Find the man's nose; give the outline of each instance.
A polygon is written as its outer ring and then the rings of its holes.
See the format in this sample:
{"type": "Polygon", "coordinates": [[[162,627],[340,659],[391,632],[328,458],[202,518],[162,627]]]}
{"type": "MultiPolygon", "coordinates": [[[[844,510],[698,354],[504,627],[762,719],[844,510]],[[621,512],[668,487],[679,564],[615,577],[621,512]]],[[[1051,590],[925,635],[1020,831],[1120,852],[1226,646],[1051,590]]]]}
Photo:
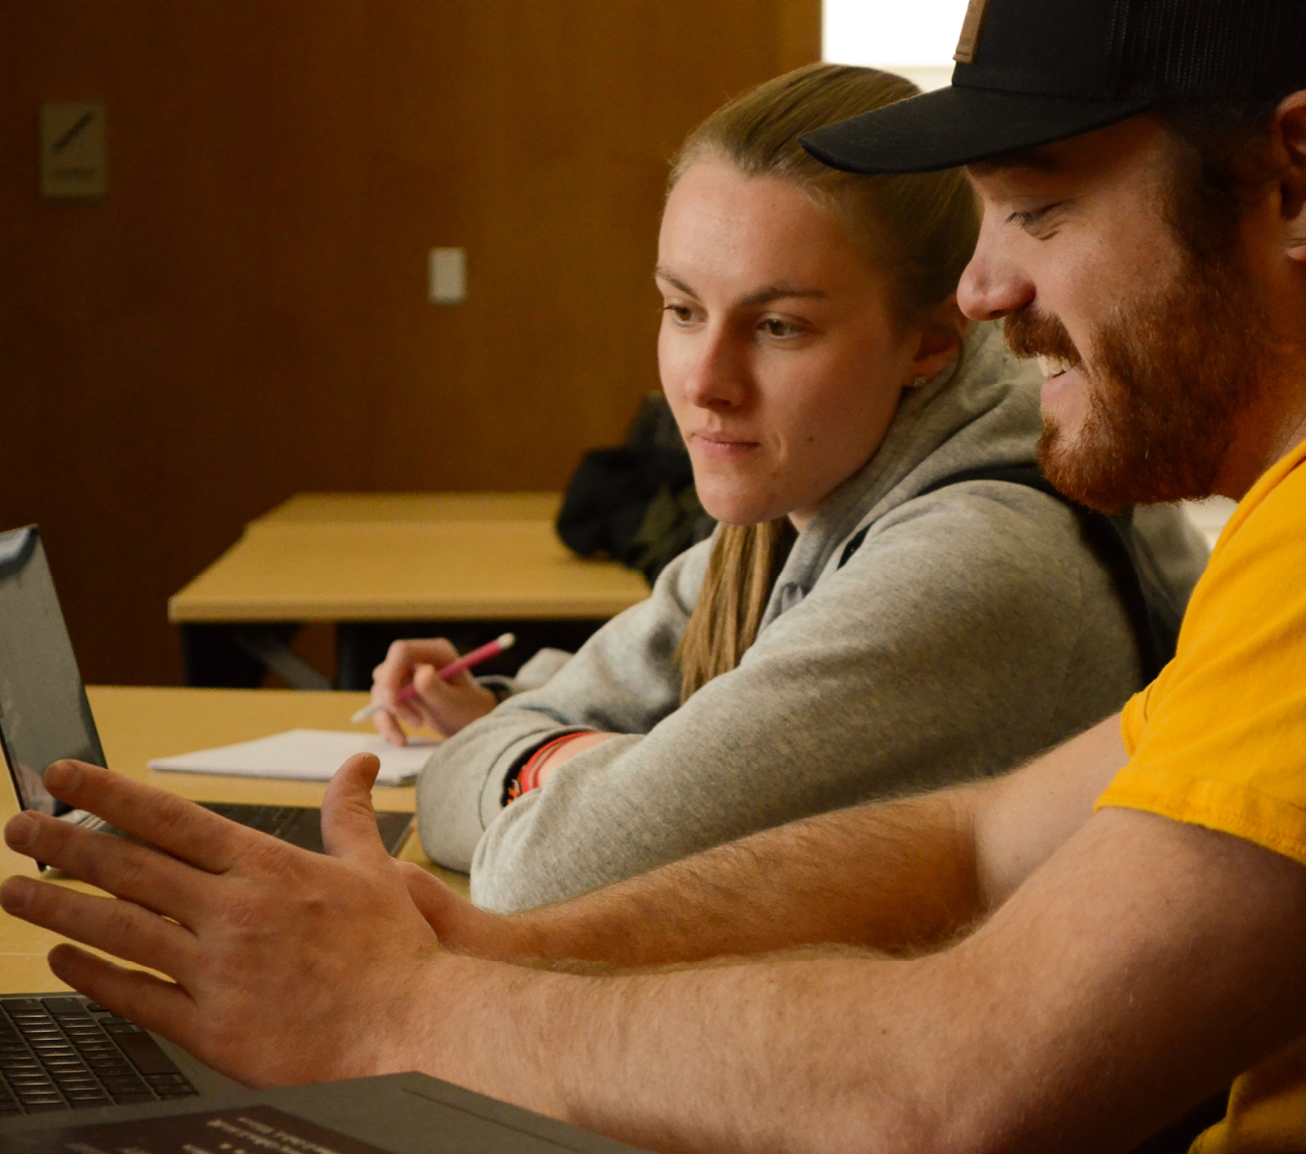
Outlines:
{"type": "Polygon", "coordinates": [[[1035,294],[1033,281],[1008,250],[999,244],[987,222],[981,231],[975,253],[963,273],[958,289],[958,303],[964,313],[973,320],[982,321],[998,320],[1019,310],[1033,301],[1035,294]]]}

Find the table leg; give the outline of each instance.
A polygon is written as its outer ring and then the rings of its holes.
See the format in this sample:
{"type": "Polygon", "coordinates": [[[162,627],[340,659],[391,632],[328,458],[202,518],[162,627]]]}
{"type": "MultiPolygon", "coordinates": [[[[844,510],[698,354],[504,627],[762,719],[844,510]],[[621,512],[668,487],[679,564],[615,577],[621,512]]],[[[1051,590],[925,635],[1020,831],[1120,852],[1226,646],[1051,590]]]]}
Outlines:
{"type": "Polygon", "coordinates": [[[265,673],[271,669],[294,687],[304,689],[331,689],[330,680],[290,650],[289,643],[301,627],[294,623],[239,625],[232,623],[185,623],[181,625],[185,675],[187,686],[221,688],[256,688],[262,686],[265,673]]]}
{"type": "MultiPolygon", "coordinates": [[[[291,650],[282,629],[260,626],[244,626],[233,630],[233,639],[236,645],[280,677],[294,689],[320,691],[332,689],[332,681],[291,650]]],[[[299,630],[296,626],[290,636],[299,630]]]]}

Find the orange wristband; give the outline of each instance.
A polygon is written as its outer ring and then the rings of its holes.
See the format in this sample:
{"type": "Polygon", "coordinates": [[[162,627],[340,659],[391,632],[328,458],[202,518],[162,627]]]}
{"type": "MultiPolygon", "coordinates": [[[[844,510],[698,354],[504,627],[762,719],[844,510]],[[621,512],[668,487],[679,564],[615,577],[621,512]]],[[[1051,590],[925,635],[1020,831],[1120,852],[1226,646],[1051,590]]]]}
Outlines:
{"type": "Polygon", "coordinates": [[[584,736],[595,731],[583,730],[562,735],[548,741],[536,749],[518,772],[514,781],[509,784],[507,792],[508,800],[512,801],[526,793],[539,788],[538,773],[544,762],[554,749],[576,738],[584,736]]]}

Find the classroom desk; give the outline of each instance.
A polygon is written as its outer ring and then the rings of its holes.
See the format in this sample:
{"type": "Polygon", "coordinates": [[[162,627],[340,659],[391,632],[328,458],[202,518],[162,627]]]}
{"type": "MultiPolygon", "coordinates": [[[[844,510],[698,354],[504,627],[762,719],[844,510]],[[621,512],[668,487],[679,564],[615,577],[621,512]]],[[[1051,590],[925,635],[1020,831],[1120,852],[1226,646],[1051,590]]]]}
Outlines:
{"type": "MultiPolygon", "coordinates": [[[[115,770],[196,800],[320,805],[326,784],[148,771],[145,764],[152,758],[251,739],[290,728],[346,729],[348,716],[365,701],[364,695],[266,690],[203,690],[170,688],[90,687],[88,692],[109,765],[115,770]]],[[[45,954],[61,938],[0,912],[0,993],[18,993],[62,988],[45,963],[45,954]]],[[[467,877],[434,866],[422,853],[415,833],[400,852],[400,859],[419,863],[466,895],[467,877]]],[[[373,792],[377,809],[414,810],[414,787],[387,787],[373,792]]],[[[0,878],[15,873],[37,876],[35,864],[0,844],[0,878]]],[[[0,825],[16,812],[16,799],[7,784],[0,792],[0,825]]],[[[82,882],[57,882],[88,892],[96,892],[82,882]]]]}
{"type": "Polygon", "coordinates": [[[258,525],[315,522],[394,522],[501,521],[520,520],[553,522],[561,505],[561,494],[552,492],[511,492],[345,493],[319,492],[298,494],[251,522],[258,525]]]}
{"type": "MultiPolygon", "coordinates": [[[[297,624],[326,621],[337,626],[337,660],[342,688],[365,688],[378,654],[363,651],[369,623],[480,623],[488,638],[522,623],[566,621],[599,623],[649,595],[642,577],[614,562],[580,560],[561,544],[552,526],[560,495],[547,493],[440,493],[436,494],[300,494],[248,525],[239,541],[169,601],[169,620],[181,626],[187,650],[187,679],[190,684],[230,684],[217,669],[228,637],[285,676],[274,662],[297,624]]],[[[321,687],[309,671],[291,684],[321,687]]]]}

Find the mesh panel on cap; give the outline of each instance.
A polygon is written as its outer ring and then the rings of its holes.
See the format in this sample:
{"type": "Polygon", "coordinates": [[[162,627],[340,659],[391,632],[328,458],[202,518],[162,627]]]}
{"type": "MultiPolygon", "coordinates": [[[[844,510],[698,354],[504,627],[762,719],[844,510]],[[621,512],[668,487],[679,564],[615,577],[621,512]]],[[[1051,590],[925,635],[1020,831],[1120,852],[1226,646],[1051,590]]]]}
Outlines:
{"type": "Polygon", "coordinates": [[[1302,0],[1125,0],[1114,23],[1114,53],[1119,63],[1119,95],[1256,97],[1279,95],[1306,81],[1306,2],[1302,0]]]}

